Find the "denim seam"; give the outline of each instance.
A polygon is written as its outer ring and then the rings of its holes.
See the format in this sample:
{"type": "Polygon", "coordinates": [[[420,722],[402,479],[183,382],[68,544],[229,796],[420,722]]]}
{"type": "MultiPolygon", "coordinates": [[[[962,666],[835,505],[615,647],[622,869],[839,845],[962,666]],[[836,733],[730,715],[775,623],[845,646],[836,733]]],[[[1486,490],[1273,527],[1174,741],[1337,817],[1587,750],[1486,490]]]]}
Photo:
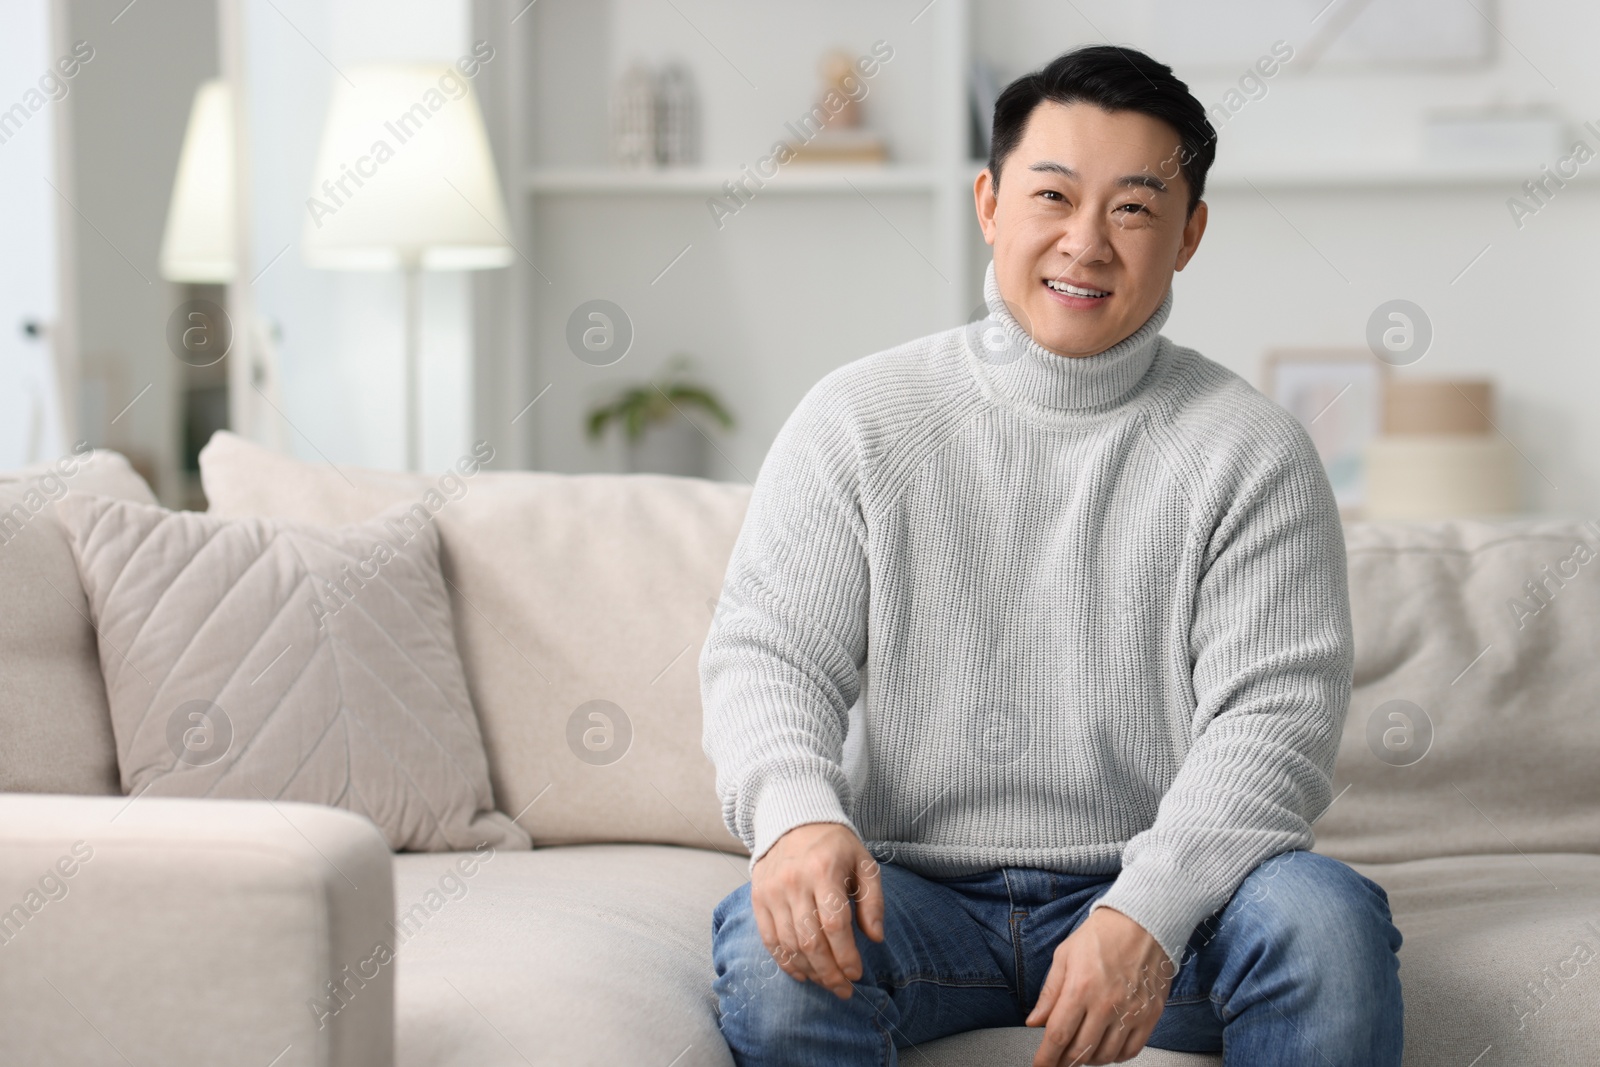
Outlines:
{"type": "Polygon", "coordinates": [[[895,991],[915,982],[929,983],[952,988],[1009,988],[1009,983],[1002,980],[997,982],[990,978],[982,976],[964,977],[924,973],[898,977],[892,984],[895,991]]]}
{"type": "Polygon", "coordinates": [[[1008,898],[1008,925],[1013,945],[1016,980],[1014,996],[1020,1014],[1026,1016],[1027,1010],[1024,1000],[1027,986],[1025,965],[1020,927],[1020,919],[1027,916],[1027,911],[1018,912],[1008,870],[1003,865],[1000,869],[1007,888],[1008,898]]]}
{"type": "Polygon", "coordinates": [[[1022,942],[1021,923],[1030,912],[1024,911],[1013,911],[1009,924],[1012,936],[1014,951],[1014,959],[1017,975],[1015,998],[1020,1012],[1025,1015],[1028,1011],[1025,1001],[1027,986],[1025,955],[1022,942]]]}

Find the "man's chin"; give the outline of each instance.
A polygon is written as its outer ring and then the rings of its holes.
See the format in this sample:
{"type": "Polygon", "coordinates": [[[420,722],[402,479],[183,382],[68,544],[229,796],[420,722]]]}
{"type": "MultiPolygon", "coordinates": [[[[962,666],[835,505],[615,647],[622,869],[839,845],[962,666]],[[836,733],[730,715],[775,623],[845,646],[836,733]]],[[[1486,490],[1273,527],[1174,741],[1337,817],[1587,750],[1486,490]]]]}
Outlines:
{"type": "Polygon", "coordinates": [[[1096,354],[1110,347],[1112,342],[1105,342],[1096,337],[1087,336],[1081,331],[1068,330],[1053,334],[1035,335],[1035,341],[1043,347],[1058,355],[1074,358],[1078,358],[1096,354]]]}

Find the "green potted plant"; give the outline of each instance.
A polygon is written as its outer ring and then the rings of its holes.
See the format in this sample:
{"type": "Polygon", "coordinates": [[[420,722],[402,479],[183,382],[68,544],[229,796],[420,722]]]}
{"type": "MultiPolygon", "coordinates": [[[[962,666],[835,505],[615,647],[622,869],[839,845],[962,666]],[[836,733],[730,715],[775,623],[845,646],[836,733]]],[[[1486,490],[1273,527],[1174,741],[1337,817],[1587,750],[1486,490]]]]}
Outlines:
{"type": "Polygon", "coordinates": [[[631,473],[649,472],[705,478],[707,437],[688,411],[700,410],[728,430],[736,421],[709,387],[684,379],[691,361],[687,353],[674,353],[664,364],[661,380],[626,386],[609,400],[590,409],[587,414],[587,435],[591,441],[599,441],[613,422],[619,425],[624,437],[626,470],[631,473]]]}

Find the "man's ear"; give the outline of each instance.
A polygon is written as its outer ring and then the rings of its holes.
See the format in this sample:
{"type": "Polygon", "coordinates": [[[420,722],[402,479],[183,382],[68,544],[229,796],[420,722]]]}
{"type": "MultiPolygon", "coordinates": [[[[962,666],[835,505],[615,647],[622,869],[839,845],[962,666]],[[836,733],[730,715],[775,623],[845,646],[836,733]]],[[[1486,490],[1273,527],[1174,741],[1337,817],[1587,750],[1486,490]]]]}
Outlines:
{"type": "Polygon", "coordinates": [[[997,190],[989,168],[984,168],[977,176],[974,187],[975,208],[978,220],[987,244],[994,245],[996,236],[996,226],[994,218],[997,206],[997,190]]]}
{"type": "Polygon", "coordinates": [[[1207,203],[1202,200],[1197,202],[1195,210],[1186,222],[1183,234],[1183,242],[1175,261],[1174,270],[1182,271],[1196,251],[1206,228],[1208,211],[1207,203]]]}

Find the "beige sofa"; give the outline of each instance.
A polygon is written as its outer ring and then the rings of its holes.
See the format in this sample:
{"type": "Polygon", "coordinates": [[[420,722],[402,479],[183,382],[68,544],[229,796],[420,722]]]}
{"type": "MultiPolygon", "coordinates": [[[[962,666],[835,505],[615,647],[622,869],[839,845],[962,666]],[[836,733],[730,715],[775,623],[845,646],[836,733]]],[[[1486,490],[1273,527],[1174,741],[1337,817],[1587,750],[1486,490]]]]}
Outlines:
{"type": "MultiPolygon", "coordinates": [[[[497,803],[534,837],[532,852],[391,854],[365,818],[306,804],[123,797],[98,667],[97,641],[39,470],[0,475],[0,1012],[0,1062],[298,1065],[730,1064],[711,991],[710,916],[714,904],[746,878],[747,854],[722,824],[712,770],[701,749],[696,663],[749,487],[686,478],[481,472],[465,477],[400,475],[298,463],[221,434],[202,457],[212,511],[342,524],[412,500],[439,523],[461,654],[484,735],[497,803]]],[[[1594,1064],[1600,1052],[1600,561],[1600,531],[1575,520],[1350,525],[1347,535],[1358,650],[1355,687],[1335,782],[1336,802],[1318,824],[1318,850],[1346,860],[1386,887],[1401,932],[1409,1065],[1594,1064]]],[[[904,1061],[943,1065],[1029,1063],[1040,1033],[1019,1027],[929,1041],[904,1061]]],[[[68,490],[148,499],[148,491],[117,455],[101,452],[59,481],[68,490]]],[[[1146,1050],[1138,1064],[1217,1064],[1220,1058],[1146,1050]]]]}

